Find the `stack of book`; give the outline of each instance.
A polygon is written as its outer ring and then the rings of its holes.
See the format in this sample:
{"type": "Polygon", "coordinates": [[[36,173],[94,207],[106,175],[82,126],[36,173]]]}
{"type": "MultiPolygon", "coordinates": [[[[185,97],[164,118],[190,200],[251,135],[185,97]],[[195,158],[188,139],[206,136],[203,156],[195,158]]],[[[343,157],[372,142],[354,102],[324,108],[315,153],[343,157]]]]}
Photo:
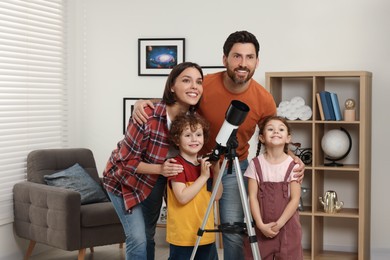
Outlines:
{"type": "Polygon", "coordinates": [[[317,103],[319,108],[319,109],[321,120],[332,121],[341,121],[342,119],[341,110],[340,108],[337,94],[332,92],[326,91],[322,91],[316,94],[317,103]]]}

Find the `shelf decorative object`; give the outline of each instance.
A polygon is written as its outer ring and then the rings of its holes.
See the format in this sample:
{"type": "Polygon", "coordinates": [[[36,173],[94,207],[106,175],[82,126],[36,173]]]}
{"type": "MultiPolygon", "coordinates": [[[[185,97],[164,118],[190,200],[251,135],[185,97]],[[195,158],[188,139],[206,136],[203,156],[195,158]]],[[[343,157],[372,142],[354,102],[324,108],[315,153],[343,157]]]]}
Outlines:
{"type": "Polygon", "coordinates": [[[329,191],[326,191],[323,197],[319,197],[319,200],[323,207],[325,212],[328,213],[333,214],[341,210],[344,204],[343,201],[338,201],[338,199],[336,191],[331,190],[327,190],[329,191]]]}
{"type": "Polygon", "coordinates": [[[304,211],[304,208],[306,205],[304,201],[306,197],[308,197],[310,194],[310,188],[305,187],[301,187],[301,195],[299,204],[298,209],[300,211],[304,211]]]}
{"type": "Polygon", "coordinates": [[[309,120],[312,116],[312,110],[309,106],[305,104],[305,100],[302,97],[296,96],[287,101],[288,100],[280,102],[279,107],[278,105],[277,112],[278,116],[281,116],[286,118],[289,120],[295,120],[299,119],[304,121],[309,120]]]}
{"type": "Polygon", "coordinates": [[[343,164],[337,162],[347,157],[351,150],[352,146],[352,140],[351,136],[348,131],[344,128],[340,126],[340,130],[336,129],[331,130],[326,133],[323,137],[321,141],[321,146],[324,152],[329,156],[324,158],[332,163],[325,163],[324,166],[343,166],[343,164]]]}
{"type": "Polygon", "coordinates": [[[295,143],[291,142],[290,144],[290,148],[293,153],[300,158],[305,165],[310,165],[312,162],[312,149],[310,148],[301,148],[301,143],[295,143]]]}
{"type": "Polygon", "coordinates": [[[344,116],[345,121],[349,121],[349,122],[357,120],[356,119],[356,112],[355,114],[356,101],[353,99],[349,98],[345,101],[345,105],[344,116]]]}

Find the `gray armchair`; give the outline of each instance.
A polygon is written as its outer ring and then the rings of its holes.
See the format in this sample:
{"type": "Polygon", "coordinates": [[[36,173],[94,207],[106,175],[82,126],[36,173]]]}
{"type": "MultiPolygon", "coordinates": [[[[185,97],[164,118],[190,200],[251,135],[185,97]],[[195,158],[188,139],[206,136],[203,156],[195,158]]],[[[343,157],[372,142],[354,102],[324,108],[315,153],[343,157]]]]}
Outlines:
{"type": "Polygon", "coordinates": [[[14,225],[16,234],[20,237],[31,240],[24,259],[29,259],[36,242],[69,251],[79,250],[78,259],[84,259],[86,248],[90,248],[93,253],[93,247],[98,246],[120,243],[120,248],[125,240],[124,230],[110,201],[81,205],[79,192],[46,185],[43,175],[49,175],[68,168],[77,163],[83,167],[93,179],[101,183],[92,152],[88,149],[78,148],[50,149],[32,151],[27,157],[27,181],[15,184],[13,189],[15,218],[14,225]]]}

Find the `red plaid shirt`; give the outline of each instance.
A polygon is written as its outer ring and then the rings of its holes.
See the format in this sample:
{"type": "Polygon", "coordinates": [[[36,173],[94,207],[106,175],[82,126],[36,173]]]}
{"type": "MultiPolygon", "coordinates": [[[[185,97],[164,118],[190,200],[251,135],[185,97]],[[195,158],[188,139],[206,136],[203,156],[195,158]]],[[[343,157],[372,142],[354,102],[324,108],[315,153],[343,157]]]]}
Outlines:
{"type": "Polygon", "coordinates": [[[103,180],[105,189],[110,192],[123,197],[126,209],[129,210],[147,198],[155,184],[159,174],[137,174],[136,171],[140,162],[155,164],[161,164],[165,161],[169,147],[166,108],[166,104],[162,102],[155,104],[155,109],[145,108],[145,112],[149,115],[148,123],[142,125],[134,124],[130,119],[124,138],[117,144],[117,148],[113,151],[104,171],[103,176],[103,180]]]}

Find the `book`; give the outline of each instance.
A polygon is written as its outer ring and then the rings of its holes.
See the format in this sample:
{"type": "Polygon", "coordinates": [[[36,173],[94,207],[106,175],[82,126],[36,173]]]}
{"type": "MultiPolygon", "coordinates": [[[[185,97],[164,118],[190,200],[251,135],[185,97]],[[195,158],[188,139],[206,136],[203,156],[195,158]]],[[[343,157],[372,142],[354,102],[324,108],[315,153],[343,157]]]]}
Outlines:
{"type": "Polygon", "coordinates": [[[339,104],[338,97],[336,93],[330,92],[332,103],[335,115],[335,120],[337,121],[341,121],[342,119],[341,110],[339,104]]]}
{"type": "Polygon", "coordinates": [[[333,121],[336,120],[335,117],[334,111],[330,94],[330,92],[326,91],[321,91],[320,94],[319,92],[321,100],[323,109],[325,120],[329,121],[333,121]]]}
{"type": "Polygon", "coordinates": [[[316,98],[318,106],[319,114],[320,114],[320,118],[323,122],[325,119],[323,109],[322,103],[321,101],[320,94],[318,93],[316,93],[316,98]]]}

